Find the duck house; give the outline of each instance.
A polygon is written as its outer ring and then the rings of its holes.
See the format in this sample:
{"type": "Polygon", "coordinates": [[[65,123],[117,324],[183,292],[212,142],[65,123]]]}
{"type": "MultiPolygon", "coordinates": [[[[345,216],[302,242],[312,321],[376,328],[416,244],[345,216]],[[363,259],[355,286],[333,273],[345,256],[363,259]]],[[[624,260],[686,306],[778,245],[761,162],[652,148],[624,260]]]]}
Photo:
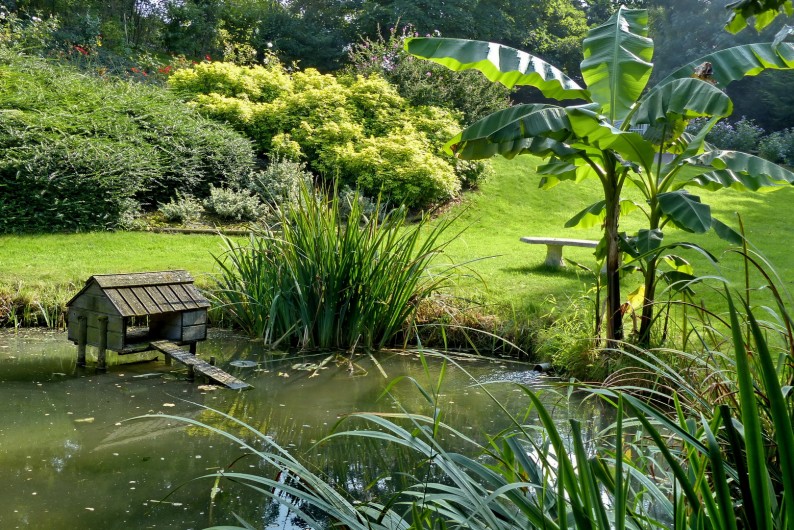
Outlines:
{"type": "Polygon", "coordinates": [[[196,356],[196,343],[207,338],[207,312],[210,304],[193,284],[194,280],[186,270],[119,274],[94,275],[87,280],[85,285],[67,304],[68,339],[78,345],[78,366],[86,366],[86,346],[96,347],[98,351],[97,370],[106,371],[106,350],[112,350],[121,355],[151,350],[163,352],[167,365],[174,359],[188,366],[188,378],[192,380],[196,370],[208,378],[234,389],[250,388],[248,384],[205,362],[196,356]],[[189,351],[182,350],[181,345],[189,345],[189,351]]]}
{"type": "Polygon", "coordinates": [[[84,346],[89,345],[98,348],[101,354],[107,349],[123,354],[149,350],[152,341],[167,340],[191,345],[191,351],[195,351],[195,342],[206,339],[208,301],[193,284],[194,280],[186,270],[169,271],[119,274],[94,275],[87,280],[85,286],[67,303],[68,338],[79,346],[78,363],[85,364],[84,346]]]}

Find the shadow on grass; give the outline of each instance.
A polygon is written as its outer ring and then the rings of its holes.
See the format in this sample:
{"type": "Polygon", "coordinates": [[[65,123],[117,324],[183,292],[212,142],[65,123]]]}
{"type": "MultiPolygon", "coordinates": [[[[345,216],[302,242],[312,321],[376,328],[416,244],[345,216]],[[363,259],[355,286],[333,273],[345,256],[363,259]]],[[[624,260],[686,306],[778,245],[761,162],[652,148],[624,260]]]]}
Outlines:
{"type": "Polygon", "coordinates": [[[571,265],[561,268],[548,266],[544,264],[539,265],[516,267],[507,267],[502,269],[502,271],[508,273],[527,274],[531,274],[549,277],[570,279],[573,280],[584,278],[592,279],[594,282],[594,273],[578,267],[571,265]]]}

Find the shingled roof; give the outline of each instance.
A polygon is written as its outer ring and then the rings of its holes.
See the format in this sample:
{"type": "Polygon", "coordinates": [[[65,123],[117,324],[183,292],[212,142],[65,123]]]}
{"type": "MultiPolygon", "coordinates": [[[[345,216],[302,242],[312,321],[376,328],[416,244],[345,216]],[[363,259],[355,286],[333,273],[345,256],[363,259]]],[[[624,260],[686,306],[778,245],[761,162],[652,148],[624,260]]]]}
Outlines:
{"type": "Polygon", "coordinates": [[[82,290],[67,303],[68,307],[94,284],[99,287],[123,317],[148,315],[207,308],[210,304],[194,285],[192,276],[185,270],[120,274],[95,275],[89,278],[82,290]]]}

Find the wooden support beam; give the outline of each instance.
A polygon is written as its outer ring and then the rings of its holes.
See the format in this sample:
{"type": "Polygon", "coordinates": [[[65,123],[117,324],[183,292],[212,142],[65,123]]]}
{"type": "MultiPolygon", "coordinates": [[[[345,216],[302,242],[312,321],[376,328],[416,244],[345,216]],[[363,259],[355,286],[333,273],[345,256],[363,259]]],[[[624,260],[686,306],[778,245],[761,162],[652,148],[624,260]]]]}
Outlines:
{"type": "Polygon", "coordinates": [[[103,372],[107,371],[106,357],[107,345],[108,316],[102,316],[98,318],[99,324],[99,344],[98,348],[97,371],[103,372]]]}
{"type": "Polygon", "coordinates": [[[87,333],[87,317],[81,314],[78,318],[77,345],[78,347],[77,366],[82,367],[86,367],[86,355],[87,333]]]}

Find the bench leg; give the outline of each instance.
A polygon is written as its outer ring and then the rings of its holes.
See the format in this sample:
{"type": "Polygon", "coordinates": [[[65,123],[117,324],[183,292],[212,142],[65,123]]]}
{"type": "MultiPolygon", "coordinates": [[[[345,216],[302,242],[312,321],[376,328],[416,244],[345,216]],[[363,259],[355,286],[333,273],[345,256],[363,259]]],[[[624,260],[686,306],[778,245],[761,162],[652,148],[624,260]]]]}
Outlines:
{"type": "Polygon", "coordinates": [[[545,265],[549,267],[560,268],[565,266],[564,260],[562,256],[563,246],[561,245],[555,245],[547,244],[547,253],[545,261],[545,265]]]}

